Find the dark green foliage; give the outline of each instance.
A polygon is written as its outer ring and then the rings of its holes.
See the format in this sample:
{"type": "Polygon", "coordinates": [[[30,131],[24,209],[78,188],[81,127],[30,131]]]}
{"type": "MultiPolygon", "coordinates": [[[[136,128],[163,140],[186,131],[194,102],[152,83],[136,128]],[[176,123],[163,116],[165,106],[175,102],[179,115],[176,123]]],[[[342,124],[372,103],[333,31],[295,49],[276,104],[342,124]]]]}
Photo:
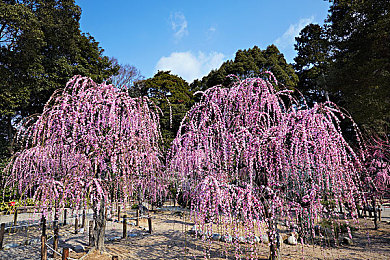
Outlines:
{"type": "Polygon", "coordinates": [[[342,100],[354,117],[363,127],[376,128],[384,124],[390,127],[390,2],[386,0],[355,1],[335,1],[331,7],[328,21],[330,24],[329,34],[331,35],[331,42],[333,49],[333,56],[334,62],[331,67],[329,73],[329,83],[333,92],[342,91],[342,100]]]}
{"type": "Polygon", "coordinates": [[[97,82],[101,82],[117,72],[118,68],[113,66],[107,57],[103,56],[103,50],[91,35],[81,33],[79,22],[82,10],[75,4],[74,0],[9,0],[0,2],[0,121],[1,126],[0,141],[1,146],[0,156],[6,156],[13,151],[11,142],[14,132],[15,121],[32,114],[41,112],[44,105],[55,89],[64,86],[73,75],[79,74],[90,77],[97,82]]]}
{"type": "Polygon", "coordinates": [[[337,239],[339,235],[348,233],[350,231],[352,234],[358,229],[344,222],[336,221],[328,219],[323,219],[319,224],[321,228],[321,234],[327,236],[327,238],[331,236],[332,232],[334,234],[337,239]]]}
{"type": "Polygon", "coordinates": [[[270,45],[264,50],[262,50],[256,46],[247,50],[237,50],[234,60],[229,60],[223,63],[219,69],[211,71],[208,75],[202,78],[202,80],[195,80],[191,85],[191,90],[204,90],[214,86],[222,84],[222,85],[227,86],[230,84],[232,79],[226,77],[231,74],[239,76],[238,77],[242,79],[250,77],[255,77],[262,76],[262,72],[267,71],[271,71],[280,82],[287,87],[291,88],[295,87],[298,81],[298,76],[296,75],[292,65],[287,63],[282,53],[281,54],[275,45],[270,45]]]}
{"type": "Polygon", "coordinates": [[[297,38],[296,48],[298,55],[295,59],[295,67],[300,78],[299,86],[305,92],[316,93],[322,100],[327,91],[332,99],[348,110],[360,126],[366,129],[373,129],[381,133],[390,126],[390,0],[365,0],[345,1],[331,1],[328,18],[323,28],[316,25],[309,25],[301,31],[300,37],[297,38]]]}
{"type": "Polygon", "coordinates": [[[191,208],[192,201],[191,198],[187,197],[183,192],[184,191],[179,191],[177,195],[177,201],[180,206],[184,208],[191,208]]]}
{"type": "Polygon", "coordinates": [[[189,86],[187,82],[180,77],[170,74],[170,71],[160,71],[152,78],[135,83],[135,88],[139,90],[141,96],[149,96],[162,111],[162,114],[160,118],[161,129],[165,148],[168,148],[175,137],[180,125],[181,121],[193,103],[193,98],[192,94],[189,90],[189,86]]]}
{"type": "Polygon", "coordinates": [[[329,59],[329,42],[325,30],[320,25],[314,24],[309,24],[301,31],[299,37],[296,37],[296,41],[295,48],[299,54],[294,60],[295,62],[294,67],[299,78],[298,86],[297,87],[306,97],[307,101],[311,103],[316,102],[321,102],[325,101],[327,88],[325,80],[325,75],[329,59]]]}

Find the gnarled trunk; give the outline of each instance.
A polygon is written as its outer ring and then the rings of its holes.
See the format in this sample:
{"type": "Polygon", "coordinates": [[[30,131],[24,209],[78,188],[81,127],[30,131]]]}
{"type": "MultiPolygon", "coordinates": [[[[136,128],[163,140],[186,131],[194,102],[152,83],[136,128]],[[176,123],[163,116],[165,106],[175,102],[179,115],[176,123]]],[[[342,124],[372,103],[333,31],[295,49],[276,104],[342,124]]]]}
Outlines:
{"type": "Polygon", "coordinates": [[[274,220],[269,219],[269,225],[268,236],[269,240],[270,254],[269,258],[270,260],[274,260],[281,259],[280,256],[280,247],[281,243],[279,234],[277,233],[277,229],[276,224],[274,220]]]}
{"type": "Polygon", "coordinates": [[[263,202],[264,208],[265,217],[267,218],[268,230],[267,234],[268,236],[269,242],[270,254],[269,258],[270,260],[274,260],[281,259],[280,256],[280,247],[281,243],[279,235],[277,232],[277,224],[275,220],[272,216],[273,215],[270,208],[269,209],[268,201],[264,200],[263,202]]]}
{"type": "Polygon", "coordinates": [[[95,201],[93,209],[94,213],[94,226],[92,240],[92,246],[97,250],[104,250],[104,240],[106,223],[105,212],[105,203],[104,199],[100,202],[100,206],[98,209],[98,205],[95,201]]]}

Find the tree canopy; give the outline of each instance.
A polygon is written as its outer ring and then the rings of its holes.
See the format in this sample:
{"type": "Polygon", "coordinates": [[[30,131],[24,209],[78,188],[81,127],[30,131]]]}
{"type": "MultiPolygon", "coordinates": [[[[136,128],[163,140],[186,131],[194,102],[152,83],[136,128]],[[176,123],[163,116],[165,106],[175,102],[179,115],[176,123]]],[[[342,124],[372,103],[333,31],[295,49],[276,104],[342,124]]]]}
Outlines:
{"type": "Polygon", "coordinates": [[[137,82],[135,85],[135,89],[139,91],[140,95],[149,97],[161,110],[162,114],[160,120],[163,138],[166,150],[170,147],[172,140],[175,138],[181,122],[187,112],[193,104],[193,96],[189,89],[188,83],[180,77],[172,74],[168,71],[158,71],[153,78],[137,82]]]}
{"type": "Polygon", "coordinates": [[[390,2],[386,0],[359,0],[357,1],[332,1],[329,11],[329,15],[324,26],[310,25],[303,29],[297,39],[296,48],[299,54],[295,59],[295,67],[300,78],[300,86],[304,89],[311,88],[310,92],[327,91],[341,105],[346,108],[363,128],[372,128],[382,132],[390,126],[390,6],[390,2]]]}
{"type": "Polygon", "coordinates": [[[149,198],[152,202],[165,195],[164,173],[160,145],[161,138],[158,114],[147,98],[133,98],[111,85],[97,84],[87,77],[74,76],[64,89],[55,93],[46,105],[42,114],[37,117],[28,118],[20,129],[19,136],[24,148],[14,156],[7,167],[9,174],[6,186],[14,188],[20,195],[32,197],[44,213],[52,208],[60,209],[70,205],[75,209],[84,208],[88,204],[94,209],[95,228],[94,245],[100,250],[104,244],[104,208],[112,201],[149,198]]]}
{"type": "Polygon", "coordinates": [[[90,77],[97,82],[101,82],[117,72],[118,68],[112,65],[108,58],[103,55],[103,50],[91,35],[81,33],[79,21],[82,10],[75,4],[74,0],[50,0],[46,1],[38,0],[29,1],[19,0],[0,1],[0,72],[2,76],[0,80],[0,123],[6,127],[2,128],[2,142],[10,144],[14,130],[12,121],[36,113],[41,113],[44,105],[55,90],[64,85],[74,75],[79,74],[90,77]]]}
{"type": "Polygon", "coordinates": [[[288,64],[285,59],[283,54],[279,52],[278,48],[274,45],[270,45],[265,50],[261,50],[259,47],[255,46],[253,48],[246,50],[237,50],[234,60],[228,60],[221,65],[219,69],[211,71],[208,75],[202,78],[202,80],[195,80],[191,85],[191,89],[195,91],[198,90],[204,90],[217,85],[227,86],[232,83],[232,79],[227,77],[230,74],[236,75],[242,79],[250,77],[257,77],[262,76],[262,73],[266,71],[270,71],[277,77],[281,84],[291,87],[295,87],[298,81],[298,76],[296,75],[292,65],[288,64]]]}
{"type": "Polygon", "coordinates": [[[200,101],[194,105],[188,113],[173,144],[167,167],[172,179],[177,179],[185,197],[191,198],[195,222],[208,240],[214,224],[222,224],[225,236],[233,237],[233,241],[239,241],[239,233],[250,239],[255,235],[266,234],[270,239],[271,259],[276,259],[277,238],[276,221],[286,218],[291,225],[296,224],[302,243],[312,235],[317,217],[332,218],[336,212],[328,210],[323,202],[329,200],[347,204],[351,210],[352,216],[356,217],[355,199],[359,196],[359,174],[362,169],[360,158],[345,140],[341,131],[339,117],[348,117],[336,105],[330,102],[316,104],[310,108],[299,106],[300,102],[293,97],[292,90],[279,89],[272,75],[267,74],[260,78],[249,78],[242,81],[238,80],[231,88],[214,87],[207,90],[202,94],[200,101]]]}

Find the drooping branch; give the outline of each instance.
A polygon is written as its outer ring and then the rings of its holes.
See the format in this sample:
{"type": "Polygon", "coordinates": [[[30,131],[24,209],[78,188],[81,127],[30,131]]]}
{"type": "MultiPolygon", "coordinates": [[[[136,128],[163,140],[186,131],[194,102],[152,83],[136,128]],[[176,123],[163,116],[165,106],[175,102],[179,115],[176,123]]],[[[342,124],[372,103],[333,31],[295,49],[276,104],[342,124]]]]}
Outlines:
{"type": "MultiPolygon", "coordinates": [[[[352,209],[353,217],[355,213],[354,195],[359,194],[358,183],[362,165],[359,157],[343,137],[340,125],[341,118],[350,118],[333,103],[316,104],[311,108],[307,108],[295,99],[290,90],[276,90],[277,83],[272,74],[265,74],[264,78],[255,78],[238,81],[230,88],[214,87],[203,92],[200,101],[188,112],[174,141],[168,162],[168,171],[182,183],[182,190],[192,201],[193,209],[199,225],[213,224],[208,219],[224,219],[224,224],[240,221],[244,221],[247,235],[262,231],[262,223],[267,224],[269,229],[275,228],[274,219],[279,216],[295,221],[292,211],[300,213],[302,219],[308,219],[308,227],[314,227],[314,222],[317,217],[327,216],[326,210],[321,202],[329,198],[341,203],[347,203],[352,209]]],[[[275,230],[270,230],[270,239],[275,240],[275,230]]]]}
{"type": "Polygon", "coordinates": [[[156,200],[165,194],[166,183],[161,159],[162,153],[160,149],[161,135],[159,127],[159,116],[151,107],[151,102],[146,98],[139,98],[135,99],[111,85],[94,83],[91,79],[75,75],[68,83],[64,89],[56,92],[47,103],[42,114],[37,117],[30,118],[21,126],[18,136],[25,149],[15,155],[7,169],[11,175],[6,185],[16,187],[21,195],[26,195],[28,191],[32,192],[36,201],[40,203],[42,209],[50,209],[55,205],[62,208],[69,204],[76,208],[82,207],[88,203],[93,204],[99,211],[101,200],[107,205],[119,195],[123,196],[122,201],[134,197],[138,189],[143,189],[151,200],[156,200]]]}

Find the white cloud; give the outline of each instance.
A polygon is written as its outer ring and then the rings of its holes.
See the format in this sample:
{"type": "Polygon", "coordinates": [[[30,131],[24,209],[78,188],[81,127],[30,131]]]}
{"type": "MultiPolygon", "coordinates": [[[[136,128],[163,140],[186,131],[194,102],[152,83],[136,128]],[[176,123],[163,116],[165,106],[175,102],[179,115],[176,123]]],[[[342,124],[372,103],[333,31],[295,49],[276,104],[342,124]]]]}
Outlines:
{"type": "Polygon", "coordinates": [[[212,27],[209,27],[208,31],[212,33],[213,33],[217,30],[216,29],[214,26],[210,26],[212,27]]]}
{"type": "Polygon", "coordinates": [[[277,46],[283,49],[286,48],[291,47],[294,45],[295,41],[295,37],[299,36],[300,31],[307,25],[313,22],[314,21],[314,17],[313,16],[309,18],[304,18],[300,19],[298,23],[294,24],[291,24],[281,37],[277,38],[275,42],[277,46]]]}
{"type": "Polygon", "coordinates": [[[216,27],[212,26],[211,26],[207,29],[206,34],[206,38],[208,41],[212,40],[217,30],[216,27]]]}
{"type": "Polygon", "coordinates": [[[184,79],[188,82],[191,82],[195,79],[199,79],[204,76],[208,74],[212,69],[217,69],[223,63],[225,55],[221,53],[214,52],[207,54],[200,52],[196,55],[189,51],[187,52],[174,52],[169,55],[171,56],[160,58],[155,68],[157,72],[157,70],[170,70],[174,74],[178,75],[184,79]]]}
{"type": "Polygon", "coordinates": [[[174,33],[174,36],[176,40],[180,40],[183,36],[188,35],[187,25],[188,27],[187,21],[183,13],[179,12],[175,12],[175,13],[170,15],[170,17],[171,27],[174,33]]]}

